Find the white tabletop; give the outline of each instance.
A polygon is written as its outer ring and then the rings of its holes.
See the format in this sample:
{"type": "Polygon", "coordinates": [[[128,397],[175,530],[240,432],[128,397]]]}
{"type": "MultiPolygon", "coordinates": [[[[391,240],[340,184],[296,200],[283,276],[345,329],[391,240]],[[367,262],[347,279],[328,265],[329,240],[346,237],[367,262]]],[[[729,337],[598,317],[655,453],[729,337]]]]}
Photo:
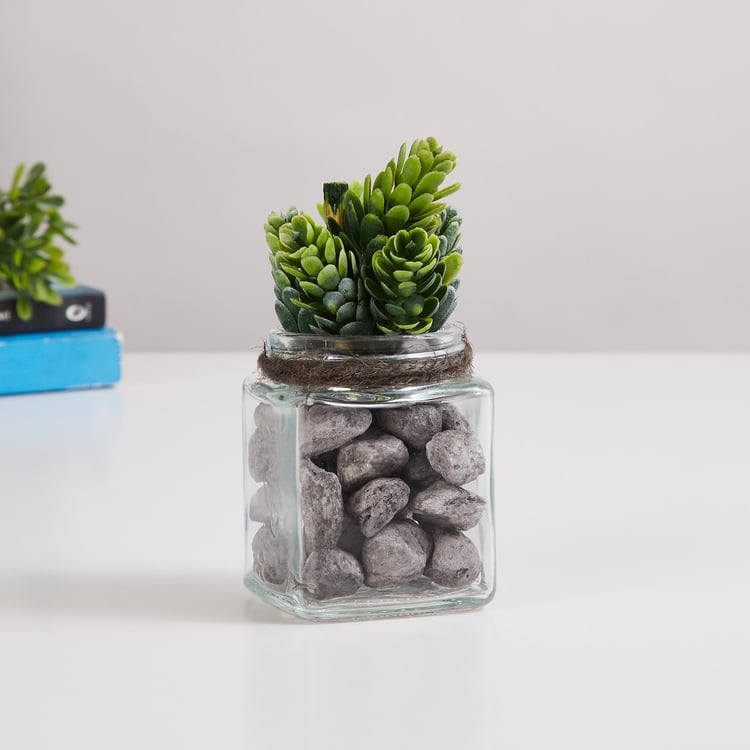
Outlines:
{"type": "Polygon", "coordinates": [[[176,748],[462,748],[597,748],[750,748],[750,356],[629,356],[477,355],[477,368],[497,389],[496,484],[500,586],[494,603],[479,612],[376,622],[312,625],[282,614],[253,598],[242,586],[243,511],[241,494],[240,383],[254,362],[249,355],[127,355],[122,385],[112,390],[0,398],[0,747],[4,750],[176,748]]]}

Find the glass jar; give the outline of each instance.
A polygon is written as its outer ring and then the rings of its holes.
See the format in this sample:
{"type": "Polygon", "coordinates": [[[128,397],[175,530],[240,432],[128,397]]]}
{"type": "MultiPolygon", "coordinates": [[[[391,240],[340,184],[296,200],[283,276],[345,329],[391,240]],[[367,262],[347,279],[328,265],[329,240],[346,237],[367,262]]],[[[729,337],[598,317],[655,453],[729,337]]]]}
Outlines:
{"type": "Polygon", "coordinates": [[[480,607],[491,600],[495,587],[492,462],[493,394],[490,384],[469,375],[416,384],[402,375],[414,368],[430,381],[419,368],[464,352],[465,338],[461,326],[450,326],[438,332],[412,336],[329,336],[271,332],[265,353],[273,362],[325,368],[331,375],[326,385],[288,385],[262,377],[247,377],[243,389],[243,424],[246,543],[245,585],[275,606],[305,618],[337,620],[419,614],[480,607]],[[356,387],[348,375],[353,362],[364,372],[394,372],[394,384],[375,387],[356,387]]]}

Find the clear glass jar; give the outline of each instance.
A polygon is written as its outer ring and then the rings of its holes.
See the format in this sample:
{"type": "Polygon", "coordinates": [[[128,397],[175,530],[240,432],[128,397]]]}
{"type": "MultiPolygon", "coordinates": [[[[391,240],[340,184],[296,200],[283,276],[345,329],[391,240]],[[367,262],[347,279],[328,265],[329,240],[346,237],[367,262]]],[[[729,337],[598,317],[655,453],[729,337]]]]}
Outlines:
{"type": "MultiPolygon", "coordinates": [[[[492,462],[493,394],[490,384],[472,376],[419,385],[353,389],[344,382],[319,388],[304,388],[249,376],[243,386],[243,423],[246,542],[245,585],[277,607],[305,618],[337,620],[420,614],[479,607],[491,601],[495,587],[492,462]]],[[[328,363],[334,372],[353,359],[379,368],[454,355],[464,349],[463,328],[452,325],[436,333],[412,336],[327,336],[271,332],[267,345],[268,357],[328,363]]]]}

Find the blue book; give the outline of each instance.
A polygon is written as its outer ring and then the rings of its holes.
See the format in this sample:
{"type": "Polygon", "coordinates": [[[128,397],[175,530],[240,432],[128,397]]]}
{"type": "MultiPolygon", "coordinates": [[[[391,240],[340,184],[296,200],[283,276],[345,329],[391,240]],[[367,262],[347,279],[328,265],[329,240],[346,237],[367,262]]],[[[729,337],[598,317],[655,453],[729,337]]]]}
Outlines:
{"type": "Polygon", "coordinates": [[[99,329],[62,331],[43,333],[19,334],[0,338],[0,395],[108,386],[120,381],[121,335],[109,327],[99,329]]]}

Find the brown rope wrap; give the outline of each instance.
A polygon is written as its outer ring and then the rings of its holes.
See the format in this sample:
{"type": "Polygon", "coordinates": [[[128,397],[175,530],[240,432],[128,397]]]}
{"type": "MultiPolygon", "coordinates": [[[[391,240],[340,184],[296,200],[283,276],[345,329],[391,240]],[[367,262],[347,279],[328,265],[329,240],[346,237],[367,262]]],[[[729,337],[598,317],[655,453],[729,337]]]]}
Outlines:
{"type": "Polygon", "coordinates": [[[432,384],[471,376],[473,355],[471,346],[464,332],[463,337],[464,348],[459,352],[447,355],[425,356],[415,360],[386,358],[374,356],[362,357],[353,356],[333,362],[303,353],[284,357],[269,355],[266,346],[258,359],[258,369],[262,375],[274,381],[308,389],[327,387],[336,387],[356,389],[368,389],[384,387],[402,387],[432,384]]]}

